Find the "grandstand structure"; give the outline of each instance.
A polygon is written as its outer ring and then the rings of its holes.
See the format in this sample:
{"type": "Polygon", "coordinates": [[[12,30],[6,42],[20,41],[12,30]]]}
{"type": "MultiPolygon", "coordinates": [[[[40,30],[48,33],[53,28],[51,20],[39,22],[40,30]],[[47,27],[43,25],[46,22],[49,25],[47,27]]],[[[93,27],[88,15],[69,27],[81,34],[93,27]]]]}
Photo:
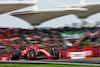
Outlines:
{"type": "Polygon", "coordinates": [[[97,3],[85,3],[85,0],[81,0],[80,2],[81,4],[70,5],[66,5],[62,7],[61,7],[58,9],[50,9],[52,10],[48,9],[44,10],[45,9],[41,10],[37,10],[37,7],[36,9],[35,7],[36,10],[32,11],[34,10],[30,11],[17,12],[10,14],[13,16],[15,16],[19,18],[28,22],[33,25],[39,25],[39,24],[49,20],[52,19],[66,15],[73,14],[80,18],[82,21],[82,27],[84,23],[84,19],[87,18],[87,17],[97,13],[100,11],[100,9],[97,8],[100,8],[100,3],[99,2],[97,3]],[[46,16],[46,17],[43,16],[47,15],[46,16]]]}
{"type": "MultiPolygon", "coordinates": [[[[82,12],[87,11],[87,9],[83,8],[69,8],[65,9],[67,8],[63,9],[59,9],[61,8],[55,9],[46,9],[38,10],[38,8],[36,4],[35,6],[34,6],[32,11],[29,11],[17,12],[10,14],[12,15],[22,19],[28,22],[33,25],[38,25],[42,23],[51,19],[52,19],[66,15],[79,13],[82,12]],[[45,17],[45,15],[46,15],[46,16],[45,17]]],[[[36,3],[39,1],[35,0],[35,4],[36,3]]]]}
{"type": "Polygon", "coordinates": [[[80,21],[83,23],[81,24],[83,28],[84,24],[84,21],[85,23],[84,19],[92,15],[100,12],[100,9],[97,8],[100,8],[100,2],[95,2],[97,3],[86,3],[73,5],[68,5],[70,6],[66,5],[61,7],[62,8],[87,8],[88,10],[86,12],[74,14],[83,21],[80,21]]]}
{"type": "Polygon", "coordinates": [[[45,9],[41,10],[29,11],[20,12],[12,13],[12,15],[22,19],[28,22],[33,25],[38,25],[42,23],[51,19],[52,19],[66,15],[78,13],[83,12],[88,10],[84,8],[69,8],[67,9],[47,9],[43,10],[45,9]]]}
{"type": "MultiPolygon", "coordinates": [[[[66,15],[73,14],[80,18],[81,19],[87,18],[87,17],[99,12],[100,10],[100,9],[97,9],[100,7],[100,3],[85,3],[85,0],[80,0],[80,4],[70,5],[66,5],[61,7],[57,9],[46,9],[38,10],[38,8],[37,4],[38,0],[28,0],[30,1],[24,0],[16,0],[10,1],[12,0],[8,1],[10,0],[6,0],[2,2],[0,2],[0,6],[1,4],[0,9],[1,7],[0,13],[1,14],[16,10],[31,6],[33,7],[32,11],[25,11],[19,12],[15,12],[10,15],[15,16],[19,18],[28,22],[33,25],[38,25],[46,21],[59,17],[66,15]]],[[[84,23],[83,24],[84,20],[82,20],[82,21],[82,26],[84,23]]],[[[55,2],[56,1],[48,0],[49,1],[55,2]]]]}
{"type": "Polygon", "coordinates": [[[36,4],[30,1],[26,1],[28,0],[24,1],[20,0],[16,0],[10,1],[12,0],[6,0],[4,1],[0,1],[0,14],[2,14],[13,11],[24,8],[35,5],[36,4]]]}
{"type": "Polygon", "coordinates": [[[81,4],[71,5],[69,6],[67,5],[60,8],[87,8],[88,10],[88,11],[81,13],[74,14],[78,17],[81,18],[86,18],[92,15],[100,12],[100,9],[97,8],[100,8],[100,2],[96,2],[98,3],[87,3],[81,4]]]}
{"type": "MultiPolygon", "coordinates": [[[[73,14],[80,18],[81,19],[87,18],[87,17],[99,12],[100,10],[100,9],[97,9],[100,7],[100,3],[99,2],[97,3],[85,3],[85,0],[80,0],[80,4],[70,5],[66,5],[61,7],[57,9],[48,9],[38,10],[38,8],[37,4],[38,0],[27,0],[29,1],[25,0],[4,0],[6,1],[1,0],[0,5],[1,11],[0,9],[0,14],[6,13],[12,11],[13,11],[24,8],[31,6],[33,7],[32,11],[29,11],[17,12],[10,14],[13,16],[15,16],[19,18],[28,22],[33,25],[38,25],[46,21],[59,17],[66,15],[73,14]],[[43,16],[48,15],[45,17],[43,16]]],[[[47,0],[53,2],[57,3],[55,1],[49,0],[47,0]]],[[[58,1],[57,4],[60,4],[58,1]]],[[[81,21],[84,22],[84,20],[81,21]]],[[[84,24],[83,22],[82,25],[84,24]]]]}

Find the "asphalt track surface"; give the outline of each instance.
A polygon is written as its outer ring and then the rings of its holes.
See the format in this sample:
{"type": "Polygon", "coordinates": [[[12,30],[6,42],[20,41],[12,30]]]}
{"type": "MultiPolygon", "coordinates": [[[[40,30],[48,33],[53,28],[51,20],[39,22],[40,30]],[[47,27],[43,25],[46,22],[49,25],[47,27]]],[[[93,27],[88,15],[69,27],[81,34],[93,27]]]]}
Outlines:
{"type": "Polygon", "coordinates": [[[0,64],[6,64],[4,63],[11,64],[68,64],[81,65],[89,65],[100,66],[100,59],[77,59],[73,60],[64,59],[60,60],[34,60],[28,61],[30,60],[25,60],[11,61],[0,61],[0,64]]]}

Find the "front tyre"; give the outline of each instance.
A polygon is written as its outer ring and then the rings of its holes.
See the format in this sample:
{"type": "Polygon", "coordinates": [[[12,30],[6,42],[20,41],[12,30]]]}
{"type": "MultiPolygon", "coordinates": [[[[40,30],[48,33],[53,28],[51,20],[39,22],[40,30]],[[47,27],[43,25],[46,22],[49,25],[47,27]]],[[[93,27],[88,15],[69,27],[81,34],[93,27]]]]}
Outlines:
{"type": "Polygon", "coordinates": [[[52,55],[56,56],[57,57],[52,59],[57,60],[59,59],[59,50],[55,48],[53,48],[52,51],[52,55]]]}

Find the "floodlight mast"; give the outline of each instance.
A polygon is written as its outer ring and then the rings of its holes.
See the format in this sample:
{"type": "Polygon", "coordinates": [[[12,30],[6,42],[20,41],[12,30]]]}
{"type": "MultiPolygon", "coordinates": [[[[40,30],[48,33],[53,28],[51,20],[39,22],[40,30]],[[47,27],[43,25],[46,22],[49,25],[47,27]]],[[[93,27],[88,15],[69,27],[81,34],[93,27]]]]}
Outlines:
{"type": "Polygon", "coordinates": [[[33,0],[33,3],[36,5],[33,6],[33,10],[38,10],[38,6],[37,3],[38,5],[38,0],[33,0]]]}

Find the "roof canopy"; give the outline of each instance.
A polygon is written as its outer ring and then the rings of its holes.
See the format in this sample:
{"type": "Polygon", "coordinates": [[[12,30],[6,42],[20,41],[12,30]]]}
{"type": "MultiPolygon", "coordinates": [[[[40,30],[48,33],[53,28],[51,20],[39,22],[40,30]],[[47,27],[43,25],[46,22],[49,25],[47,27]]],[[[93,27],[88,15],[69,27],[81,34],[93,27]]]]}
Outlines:
{"type": "Polygon", "coordinates": [[[86,18],[92,15],[100,12],[100,2],[96,3],[87,3],[83,4],[73,5],[67,6],[67,5],[60,8],[87,8],[88,10],[88,11],[80,13],[75,14],[80,18],[86,18]]]}
{"type": "Polygon", "coordinates": [[[28,1],[20,2],[22,1],[18,1],[10,2],[12,1],[8,2],[0,2],[0,14],[6,13],[12,11],[24,8],[30,6],[34,5],[35,4],[28,1]]]}
{"type": "Polygon", "coordinates": [[[20,12],[12,13],[12,15],[22,19],[28,22],[33,25],[39,25],[39,24],[49,20],[52,19],[62,16],[66,15],[73,14],[85,11],[87,11],[87,9],[83,8],[68,8],[66,9],[51,9],[43,10],[29,11],[20,12]]]}

